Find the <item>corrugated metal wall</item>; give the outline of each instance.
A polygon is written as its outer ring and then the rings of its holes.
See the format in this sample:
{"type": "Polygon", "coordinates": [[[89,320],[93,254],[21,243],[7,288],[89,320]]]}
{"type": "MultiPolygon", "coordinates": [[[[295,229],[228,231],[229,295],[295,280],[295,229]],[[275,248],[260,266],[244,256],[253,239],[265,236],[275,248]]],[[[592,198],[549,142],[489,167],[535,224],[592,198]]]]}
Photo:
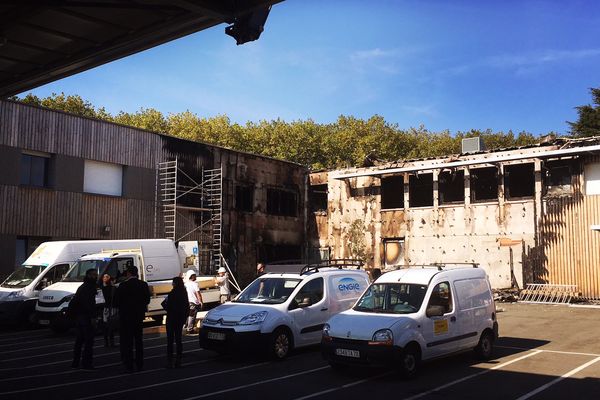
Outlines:
{"type": "MultiPolygon", "coordinates": [[[[544,212],[542,217],[541,236],[544,258],[541,263],[541,269],[535,274],[538,282],[557,284],[577,284],[578,290],[584,298],[593,299],[600,299],[600,255],[598,250],[600,245],[600,232],[592,231],[589,227],[600,223],[600,196],[595,195],[589,196],[583,195],[581,185],[584,177],[574,179],[574,190],[575,194],[571,197],[544,198],[544,212]]],[[[599,162],[600,158],[596,157],[585,162],[599,162]]]]}

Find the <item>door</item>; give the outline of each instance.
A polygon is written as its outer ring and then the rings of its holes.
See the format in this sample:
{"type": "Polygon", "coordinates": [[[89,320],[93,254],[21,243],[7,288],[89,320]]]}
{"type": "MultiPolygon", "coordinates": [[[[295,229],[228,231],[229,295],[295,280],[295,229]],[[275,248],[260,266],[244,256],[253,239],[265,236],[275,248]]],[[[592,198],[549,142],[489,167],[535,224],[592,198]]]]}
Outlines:
{"type": "Polygon", "coordinates": [[[445,281],[437,284],[433,289],[428,300],[426,310],[431,309],[438,309],[442,315],[429,317],[425,316],[423,324],[423,334],[426,344],[424,351],[424,358],[431,358],[458,351],[457,344],[457,335],[459,334],[455,309],[453,299],[453,294],[449,282],[445,281]]]}
{"type": "Polygon", "coordinates": [[[322,327],[329,317],[328,306],[324,291],[324,280],[321,276],[306,282],[300,289],[291,301],[289,311],[292,320],[298,333],[298,341],[297,345],[306,345],[320,342],[321,337],[322,327]]]}

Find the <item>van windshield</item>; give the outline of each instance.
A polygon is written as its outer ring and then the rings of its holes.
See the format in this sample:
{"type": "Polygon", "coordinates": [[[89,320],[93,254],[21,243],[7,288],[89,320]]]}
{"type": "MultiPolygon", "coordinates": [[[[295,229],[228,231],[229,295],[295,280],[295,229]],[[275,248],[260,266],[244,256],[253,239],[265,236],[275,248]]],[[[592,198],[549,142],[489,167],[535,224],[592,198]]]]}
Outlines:
{"type": "Polygon", "coordinates": [[[34,265],[20,265],[1,285],[1,287],[10,288],[21,288],[25,287],[31,283],[43,270],[46,266],[34,265]]]}
{"type": "Polygon", "coordinates": [[[80,260],[76,262],[66,275],[63,280],[65,282],[83,282],[85,275],[87,270],[92,269],[96,269],[99,275],[106,265],[107,261],[102,259],[103,260],[80,260]]]}
{"type": "Polygon", "coordinates": [[[370,286],[356,304],[353,309],[361,312],[370,312],[392,314],[408,314],[417,312],[420,308],[426,293],[427,289],[426,285],[400,283],[378,283],[370,286]]]}
{"type": "Polygon", "coordinates": [[[278,278],[260,278],[251,283],[247,288],[243,290],[234,302],[243,303],[281,304],[287,300],[291,294],[301,281],[300,279],[278,278]]]}

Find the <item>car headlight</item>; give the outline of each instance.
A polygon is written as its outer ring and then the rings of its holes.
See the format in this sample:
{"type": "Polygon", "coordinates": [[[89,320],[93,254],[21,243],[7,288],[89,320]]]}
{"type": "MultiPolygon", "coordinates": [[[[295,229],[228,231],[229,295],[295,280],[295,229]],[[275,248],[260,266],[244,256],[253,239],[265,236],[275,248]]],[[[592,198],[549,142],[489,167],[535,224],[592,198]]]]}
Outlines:
{"type": "Polygon", "coordinates": [[[326,323],[323,327],[322,330],[322,339],[328,341],[332,340],[331,339],[330,332],[330,325],[326,323]]]}
{"type": "Polygon", "coordinates": [[[66,303],[71,301],[75,295],[73,294],[66,296],[61,300],[61,303],[66,303]]]}
{"type": "Polygon", "coordinates": [[[261,311],[246,316],[241,319],[239,323],[241,325],[249,325],[258,324],[262,323],[265,319],[268,313],[267,311],[261,311]]]}
{"type": "Polygon", "coordinates": [[[391,330],[387,329],[383,329],[377,331],[373,334],[372,341],[369,342],[369,345],[392,345],[393,343],[393,334],[391,330]]]}

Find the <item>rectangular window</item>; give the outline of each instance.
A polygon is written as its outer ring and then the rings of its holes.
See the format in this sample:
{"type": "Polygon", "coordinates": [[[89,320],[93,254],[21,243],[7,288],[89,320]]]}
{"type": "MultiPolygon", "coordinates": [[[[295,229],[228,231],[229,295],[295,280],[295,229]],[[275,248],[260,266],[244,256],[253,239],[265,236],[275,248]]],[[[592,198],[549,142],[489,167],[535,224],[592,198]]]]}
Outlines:
{"type": "Polygon", "coordinates": [[[411,175],[409,181],[409,201],[410,207],[429,207],[433,206],[433,174],[427,173],[428,174],[411,175]]]}
{"type": "Polygon", "coordinates": [[[21,167],[20,184],[22,185],[40,187],[48,187],[49,185],[48,173],[50,156],[42,153],[22,153],[21,158],[21,167]]]}
{"type": "Polygon", "coordinates": [[[444,171],[439,174],[438,180],[439,186],[438,184],[439,200],[440,204],[455,204],[464,202],[464,170],[459,170],[454,172],[444,171]]]}
{"type": "Polygon", "coordinates": [[[574,167],[571,160],[556,160],[552,161],[546,161],[543,166],[543,174],[545,194],[550,195],[571,194],[573,193],[572,182],[572,178],[574,167]]]}
{"type": "Polygon", "coordinates": [[[295,192],[279,189],[267,189],[267,213],[272,215],[289,216],[297,217],[297,196],[295,192]]]}
{"type": "Polygon", "coordinates": [[[470,174],[471,200],[473,202],[498,201],[498,171],[496,167],[488,167],[484,168],[471,169],[470,174]]]}
{"type": "Polygon", "coordinates": [[[403,264],[404,248],[404,238],[395,238],[391,239],[384,239],[384,267],[393,266],[397,266],[403,264]]]}
{"type": "Polygon", "coordinates": [[[381,208],[385,209],[404,208],[404,176],[402,175],[383,177],[381,180],[381,208]]]}
{"type": "Polygon", "coordinates": [[[115,196],[122,196],[123,169],[122,165],[93,161],[89,160],[85,160],[84,173],[84,192],[88,193],[101,194],[115,196]]]}
{"type": "Polygon", "coordinates": [[[327,204],[328,200],[327,195],[328,191],[327,184],[320,185],[311,185],[309,191],[309,198],[310,206],[312,211],[327,211],[327,204]]]}
{"type": "Polygon", "coordinates": [[[534,196],[535,190],[535,181],[534,164],[531,163],[527,164],[507,165],[504,169],[504,179],[505,195],[508,200],[513,199],[530,198],[534,196]]]}
{"type": "Polygon", "coordinates": [[[245,186],[239,185],[241,186],[236,186],[235,199],[235,208],[237,211],[248,212],[253,212],[254,190],[254,186],[245,186]]]}

